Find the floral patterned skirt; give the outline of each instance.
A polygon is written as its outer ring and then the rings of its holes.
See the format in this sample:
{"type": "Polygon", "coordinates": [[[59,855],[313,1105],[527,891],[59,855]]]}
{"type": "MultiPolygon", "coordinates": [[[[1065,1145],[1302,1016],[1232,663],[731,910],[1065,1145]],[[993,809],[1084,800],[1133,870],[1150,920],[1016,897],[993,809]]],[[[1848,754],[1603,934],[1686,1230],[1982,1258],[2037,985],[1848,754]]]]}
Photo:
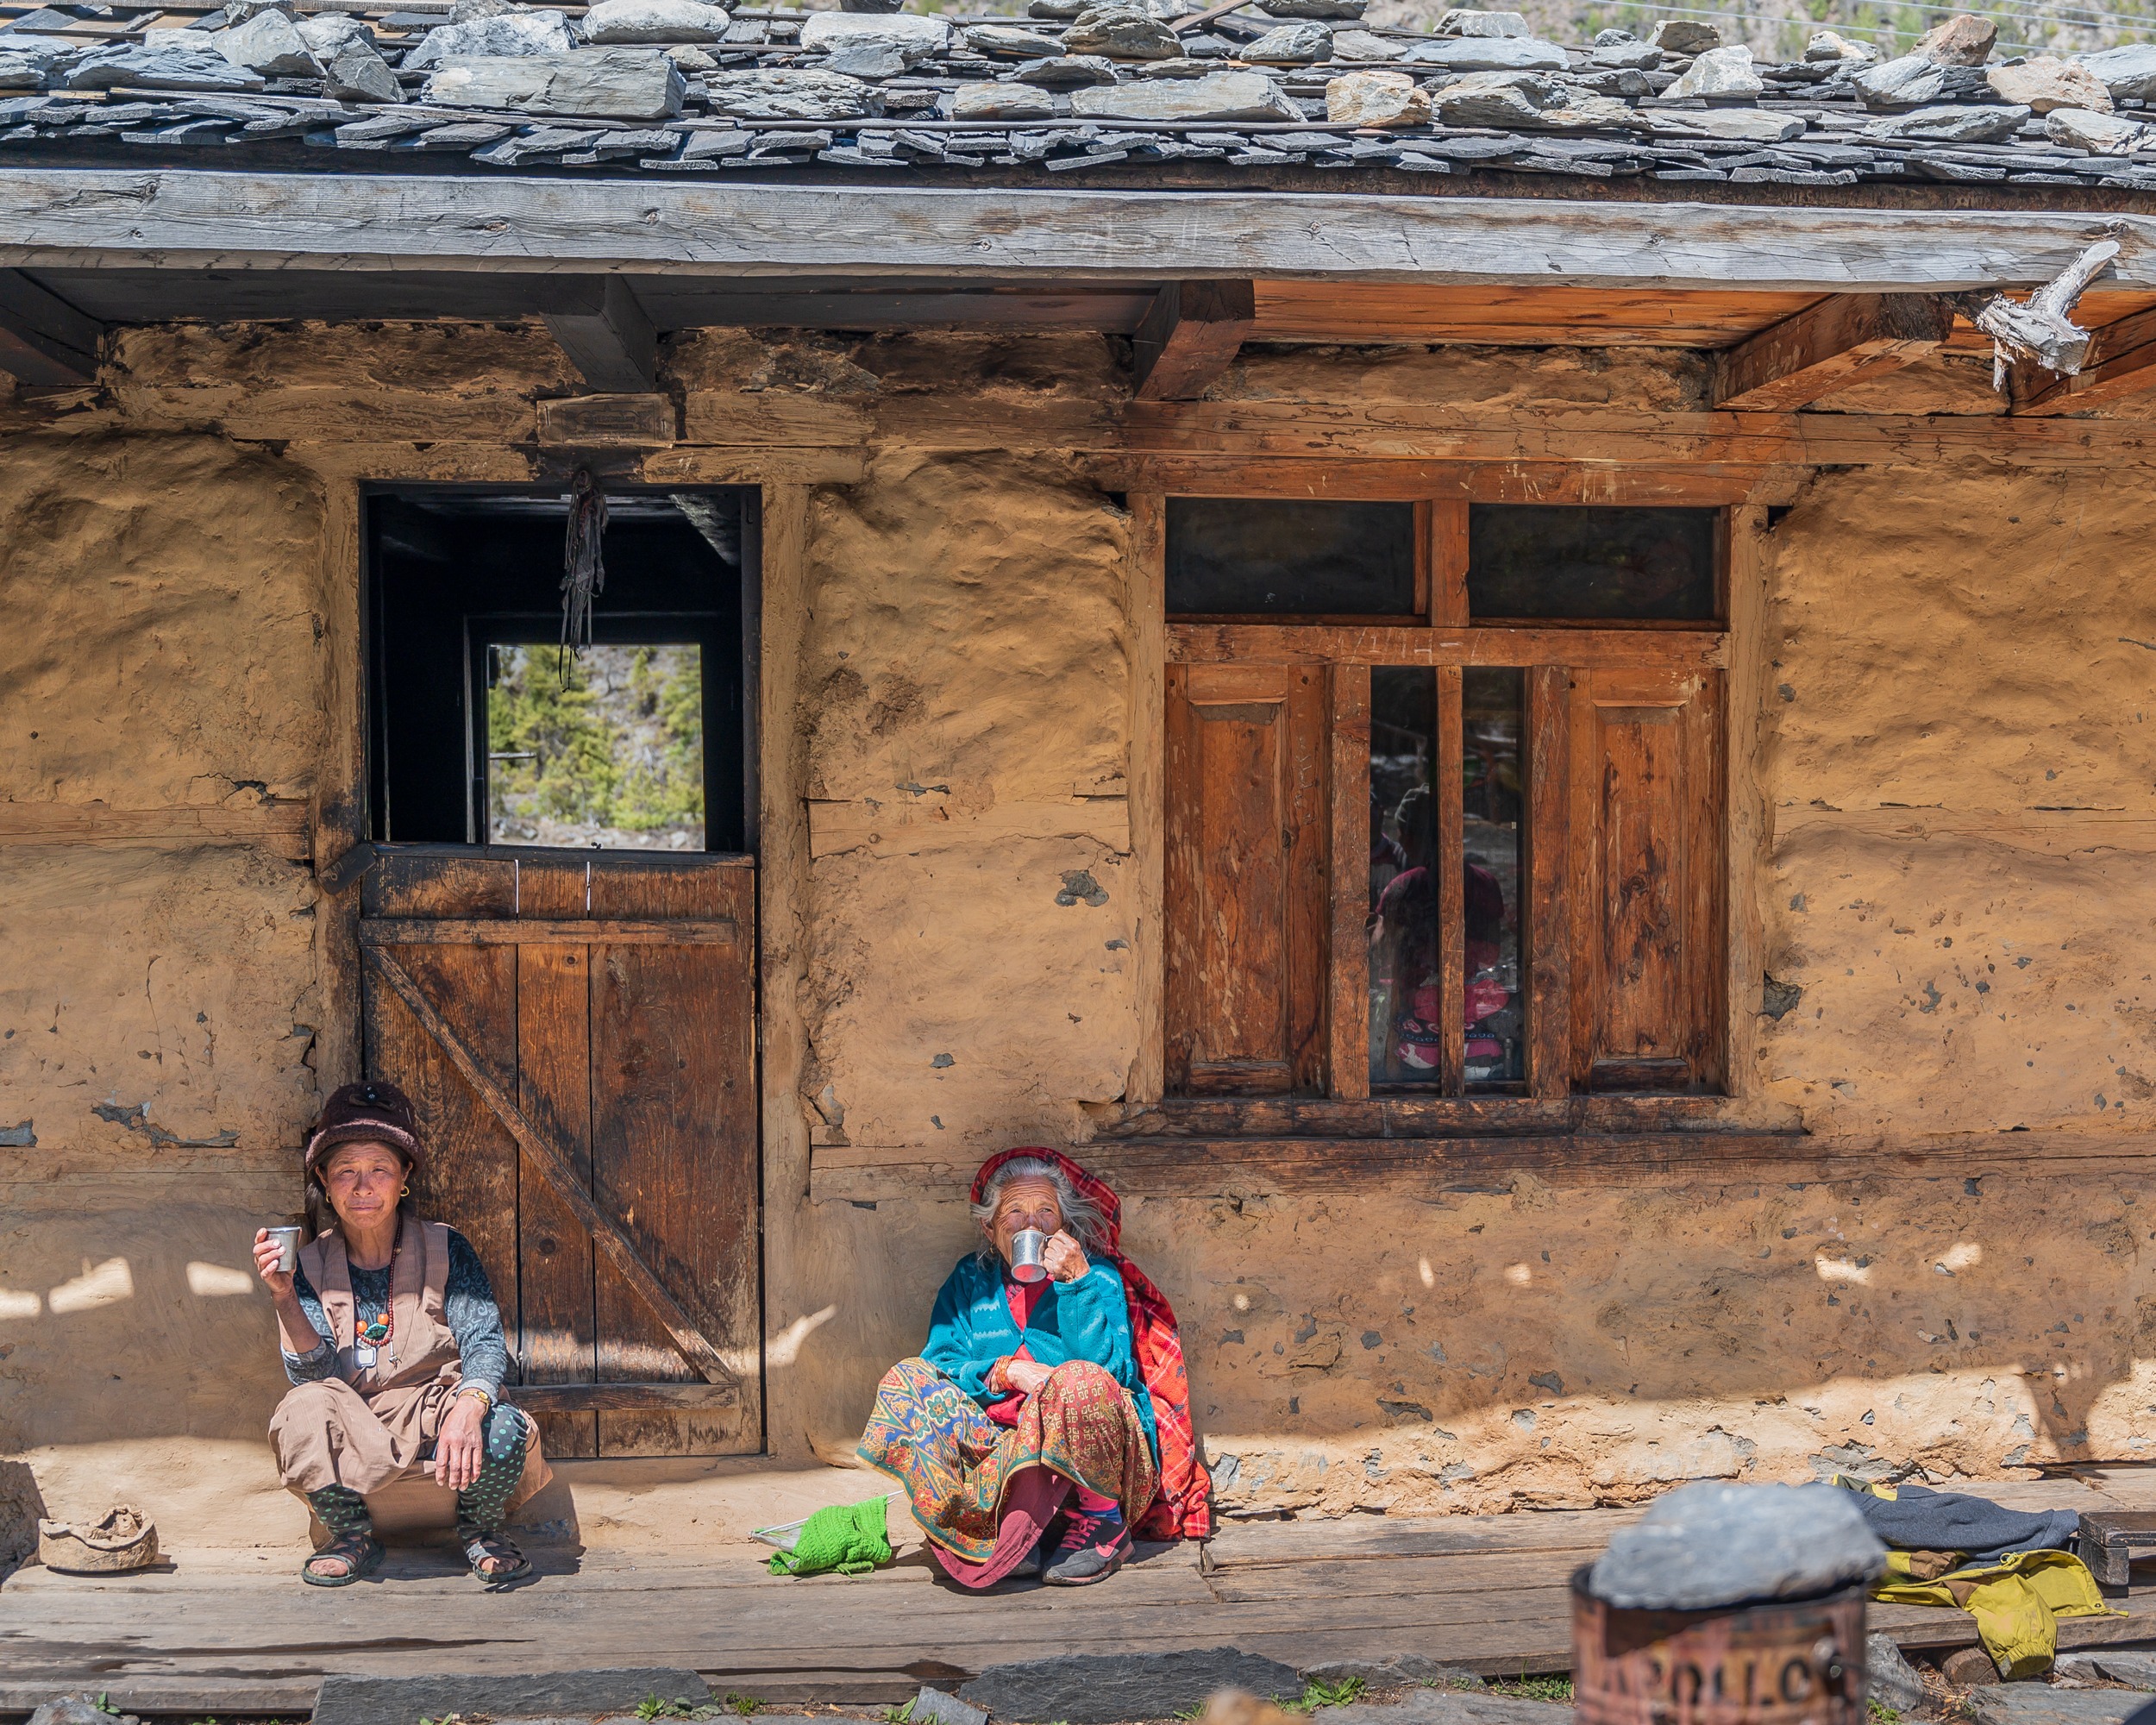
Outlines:
{"type": "Polygon", "coordinates": [[[1012,1482],[1027,1470],[1042,1466],[1095,1493],[1114,1498],[1132,1524],[1144,1514],[1156,1490],[1157,1474],[1149,1442],[1129,1395],[1105,1369],[1077,1361],[1054,1369],[1040,1392],[1026,1399],[1014,1427],[993,1422],[969,1395],[924,1359],[910,1358],[893,1367],[879,1385],[875,1407],[856,1451],[864,1461],[896,1478],[906,1492],[915,1520],[930,1541],[969,1563],[985,1563],[995,1550],[999,1524],[1012,1482]]]}

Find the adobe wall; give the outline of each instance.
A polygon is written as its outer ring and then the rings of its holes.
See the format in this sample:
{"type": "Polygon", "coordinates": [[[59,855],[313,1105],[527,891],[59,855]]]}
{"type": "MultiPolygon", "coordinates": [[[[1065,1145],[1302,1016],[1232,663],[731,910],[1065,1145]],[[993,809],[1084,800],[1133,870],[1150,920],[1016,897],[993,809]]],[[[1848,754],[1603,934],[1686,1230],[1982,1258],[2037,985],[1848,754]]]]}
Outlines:
{"type": "MultiPolygon", "coordinates": [[[[1231,1508],[1476,1509],[1633,1499],[1684,1477],[1800,1477],[1820,1461],[1990,1477],[2028,1458],[2141,1453],[2156,1372],[2145,1181],[2109,1153],[2144,1151],[2156,1053],[2148,858],[2156,599],[2142,570],[2156,508],[2142,480],[1913,468],[1823,474],[1760,543],[1767,624],[1759,768],[1776,831],[1755,900],[1780,1018],[1760,1019],[1749,1106],[1795,1107],[1815,1134],[1904,1148],[1957,1133],[1923,1169],[1883,1155],[1875,1175],[1729,1182],[1504,1170],[1459,1188],[1425,1176],[1284,1191],[1244,1170],[1194,1166],[1185,1195],[1132,1198],[1125,1240],[1181,1311],[1200,1415],[1231,1508]]],[[[1135,873],[1117,814],[1129,782],[1129,513],[1062,455],[885,447],[810,499],[795,725],[781,738],[822,833],[797,871],[809,1169],[767,1194],[792,1269],[770,1289],[772,1442],[846,1458],[878,1372],[918,1345],[936,1283],[966,1243],[963,1173],[1009,1142],[1078,1143],[1124,1090],[1138,1050],[1135,873]]],[[[0,1153],[0,1453],[28,1455],[53,1494],[122,1477],[180,1502],[204,1466],[267,1469],[255,1440],[279,1389],[263,1302],[235,1289],[252,1226],[291,1207],[291,1151],[323,1085],[349,1070],[348,993],[309,869],[246,847],[0,844],[0,1131],[28,1124],[0,1153]]],[[[562,376],[542,336],[383,331],[367,336],[156,331],[123,343],[110,396],[57,414],[0,398],[0,799],[162,808],[342,793],[338,692],[356,674],[348,435],[369,439],[368,471],[517,479],[530,466],[503,442],[562,376]]],[[[672,364],[696,411],[783,416],[1106,399],[1120,385],[1097,341],[756,344],[715,336],[677,345],[672,364]]],[[[1698,361],[1645,353],[1435,355],[1412,349],[1254,354],[1222,387],[1250,399],[1697,405],[1698,361]]]]}

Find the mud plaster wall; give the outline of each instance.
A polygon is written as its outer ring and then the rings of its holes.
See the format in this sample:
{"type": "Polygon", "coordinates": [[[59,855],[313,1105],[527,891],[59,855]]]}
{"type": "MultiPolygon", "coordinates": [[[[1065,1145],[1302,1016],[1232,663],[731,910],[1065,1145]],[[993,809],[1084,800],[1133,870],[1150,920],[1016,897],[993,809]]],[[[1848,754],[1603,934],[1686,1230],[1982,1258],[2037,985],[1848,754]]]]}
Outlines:
{"type": "MultiPolygon", "coordinates": [[[[1182,1311],[1200,1417],[1232,1507],[1484,1509],[1634,1497],[1682,1477],[1801,1477],[1817,1460],[1988,1476],[2030,1456],[2141,1453],[2156,1389],[2150,1200],[2139,1177],[1990,1164],[1962,1144],[1938,1178],[1614,1188],[1519,1174],[1463,1192],[1408,1182],[1290,1196],[1237,1175],[1194,1170],[1191,1196],[1133,1201],[1125,1239],[1182,1311]]],[[[2095,1151],[2144,1134],[2153,1050],[2146,826],[2156,769],[2145,718],[2156,630],[2143,549],[2155,509],[2139,480],[1900,470],[1821,478],[1765,543],[1769,618],[1763,769],[1777,832],[1759,896],[1768,970],[1802,995],[1762,1030],[1753,1089],[1826,1134],[2060,1132],[2095,1151]]],[[[1087,1107],[1120,1095],[1137,1047],[1131,862],[1107,831],[1128,771],[1127,516],[1056,457],[887,453],[812,500],[799,748],[818,805],[909,806],[937,837],[829,849],[805,868],[807,1058],[799,1099],[822,1157],[964,1168],[1004,1143],[1082,1139],[1087,1107]],[[994,829],[995,811],[1075,802],[1092,836],[994,829]]],[[[289,1149],[317,1095],[308,1057],[323,988],[307,870],[241,849],[0,847],[0,1125],[37,1140],[0,1148],[0,1449],[53,1457],[122,1444],[153,1483],[213,1442],[251,1443],[279,1387],[258,1298],[235,1290],[248,1227],[290,1204],[289,1149]]],[[[211,355],[191,336],[136,355],[127,411],[171,429],[11,436],[0,448],[0,797],[150,807],[310,791],[324,759],[323,616],[346,599],[324,547],[323,490],[296,453],[280,459],[197,427],[320,428],[323,408],[436,375],[454,356],[290,366],[271,343],[211,355]]],[[[856,1203],[770,1195],[799,1212],[800,1276],[772,1291],[774,1446],[848,1456],[877,1374],[918,1345],[933,1289],[967,1237],[956,1176],[856,1203]]],[[[1696,367],[1666,356],[1353,352],[1252,356],[1225,387],[1258,398],[1353,388],[1381,399],[1693,401],[1696,367]]],[[[772,354],[757,385],[768,396],[933,394],[958,367],[931,342],[772,354]]],[[[505,335],[446,406],[398,399],[420,429],[506,427],[549,373],[505,335]]],[[[967,361],[991,392],[1108,390],[1102,357],[1003,345],[967,361]]],[[[743,374],[732,349],[705,354],[711,389],[743,374]]]]}

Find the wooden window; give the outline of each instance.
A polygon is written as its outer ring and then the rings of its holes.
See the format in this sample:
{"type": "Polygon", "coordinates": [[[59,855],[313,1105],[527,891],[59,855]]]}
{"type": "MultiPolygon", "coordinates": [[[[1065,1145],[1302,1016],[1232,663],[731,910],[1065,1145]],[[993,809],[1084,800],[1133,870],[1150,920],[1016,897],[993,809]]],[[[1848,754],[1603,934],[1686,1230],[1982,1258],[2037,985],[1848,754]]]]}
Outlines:
{"type": "Polygon", "coordinates": [[[1358,1099],[1383,1094],[1551,1097],[1600,1090],[1712,1094],[1723,1085],[1725,787],[1720,515],[1714,511],[1313,501],[1293,503],[1294,533],[1255,530],[1265,513],[1255,500],[1204,499],[1166,510],[1164,1079],[1170,1095],[1358,1099]],[[1280,594],[1306,593],[1319,617],[1282,612],[1280,594]],[[1407,574],[1391,532],[1402,522],[1412,532],[1407,574]],[[1339,597],[1372,594],[1365,620],[1339,597]],[[1299,568],[1299,546],[1326,566],[1299,568]],[[1412,589],[1413,614],[1388,614],[1412,589]],[[1258,566],[1239,586],[1238,556],[1258,566]]]}

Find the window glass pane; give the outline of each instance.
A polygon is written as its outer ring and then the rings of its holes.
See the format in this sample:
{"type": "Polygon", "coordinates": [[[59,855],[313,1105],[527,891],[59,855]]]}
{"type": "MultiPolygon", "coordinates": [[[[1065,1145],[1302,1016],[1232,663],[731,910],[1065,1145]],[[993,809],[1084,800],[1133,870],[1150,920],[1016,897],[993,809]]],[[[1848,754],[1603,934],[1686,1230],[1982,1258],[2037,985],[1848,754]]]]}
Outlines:
{"type": "Polygon", "coordinates": [[[1170,615],[1411,615],[1415,612],[1414,509],[1411,504],[1263,499],[1170,498],[1167,505],[1166,604],[1170,615]]]}
{"type": "Polygon", "coordinates": [[[1469,668],[1463,675],[1464,940],[1466,983],[1464,1077],[1469,1084],[1516,1082],[1525,1079],[1520,904],[1524,781],[1521,757],[1524,674],[1516,668],[1469,668]]]}
{"type": "Polygon", "coordinates": [[[700,650],[696,645],[598,645],[568,656],[551,646],[497,644],[486,652],[488,835],[492,844],[625,849],[703,850],[705,844],[703,699],[700,650]]]}
{"type": "Polygon", "coordinates": [[[1371,718],[1369,896],[1370,1080],[1374,1085],[1436,1083],[1441,1075],[1437,811],[1434,800],[1438,731],[1436,673],[1430,668],[1377,668],[1372,670],[1371,718]]]}
{"type": "Polygon", "coordinates": [[[1717,511],[1704,509],[1474,505],[1470,511],[1470,614],[1476,618],[1551,618],[1711,621],[1716,617],[1714,566],[1717,511]]]}

